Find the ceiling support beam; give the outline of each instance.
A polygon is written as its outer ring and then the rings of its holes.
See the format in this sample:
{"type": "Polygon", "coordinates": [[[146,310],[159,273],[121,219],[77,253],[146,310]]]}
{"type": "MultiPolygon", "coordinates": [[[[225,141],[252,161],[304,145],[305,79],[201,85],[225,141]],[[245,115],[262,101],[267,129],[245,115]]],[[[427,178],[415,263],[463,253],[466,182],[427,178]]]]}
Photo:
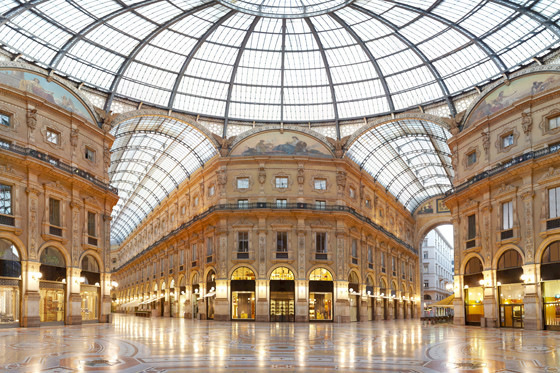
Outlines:
{"type": "Polygon", "coordinates": [[[376,59],[371,52],[359,35],[340,17],[334,13],[328,13],[331,17],[345,28],[345,29],[354,39],[360,46],[371,62],[379,78],[384,91],[390,111],[394,113],[395,109],[391,94],[385,77],[376,59]]]}
{"type": "Polygon", "coordinates": [[[333,81],[330,66],[322,42],[318,35],[317,31],[310,18],[305,18],[306,23],[310,29],[317,44],[324,63],[325,69],[327,76],[331,93],[334,112],[337,138],[339,140],[341,139],[340,126],[339,120],[338,105],[333,81]]]}
{"type": "Polygon", "coordinates": [[[401,34],[399,28],[394,24],[388,20],[369,10],[355,4],[351,4],[350,7],[367,15],[380,22],[387,27],[393,30],[394,35],[417,55],[422,61],[425,66],[430,70],[441,90],[444,98],[450,111],[451,116],[454,118],[457,112],[451,97],[450,92],[439,72],[422,51],[413,43],[407,38],[401,34]]]}
{"type": "Polygon", "coordinates": [[[211,34],[215,32],[218,27],[222,25],[225,21],[235,14],[235,11],[232,10],[222,17],[217,21],[210,27],[206,31],[198,40],[189,53],[180,70],[173,86],[172,91],[170,98],[168,102],[168,108],[173,109],[174,102],[179,88],[182,80],[187,69],[190,64],[194,58],[195,55],[211,34]]]}
{"type": "Polygon", "coordinates": [[[227,128],[229,120],[229,115],[231,100],[233,89],[234,84],[240,61],[249,39],[256,26],[261,19],[262,18],[257,16],[254,19],[246,33],[239,48],[235,62],[233,66],[233,70],[230,79],[227,95],[224,117],[224,125],[222,137],[225,138],[227,137],[227,128]]]}

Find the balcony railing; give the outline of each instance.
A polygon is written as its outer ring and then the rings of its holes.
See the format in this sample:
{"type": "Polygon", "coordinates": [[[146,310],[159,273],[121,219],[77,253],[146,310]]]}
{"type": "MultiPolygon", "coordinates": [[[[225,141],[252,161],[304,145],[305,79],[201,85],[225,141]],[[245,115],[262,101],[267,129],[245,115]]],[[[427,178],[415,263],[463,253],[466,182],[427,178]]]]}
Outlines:
{"type": "Polygon", "coordinates": [[[373,263],[368,263],[368,269],[373,269],[374,267],[373,263]]]}
{"type": "Polygon", "coordinates": [[[348,213],[393,240],[413,253],[418,255],[418,251],[409,244],[396,236],[382,226],[373,222],[370,218],[360,214],[353,207],[334,205],[328,205],[317,208],[314,203],[290,203],[285,206],[279,207],[273,202],[257,202],[255,203],[249,203],[247,207],[239,208],[237,203],[227,204],[218,204],[210,207],[205,211],[193,217],[189,220],[156,241],[117,268],[115,272],[119,270],[159,245],[187,228],[202,219],[203,219],[216,212],[225,211],[231,211],[252,209],[291,210],[308,210],[319,211],[327,213],[334,212],[341,212],[348,213]]]}
{"type": "Polygon", "coordinates": [[[249,259],[249,253],[247,252],[238,252],[237,255],[237,259],[249,259]]]}
{"type": "Polygon", "coordinates": [[[501,240],[505,240],[513,237],[513,229],[511,229],[507,230],[501,231],[501,240]]]}
{"type": "Polygon", "coordinates": [[[206,257],[206,263],[212,263],[213,259],[213,257],[214,256],[210,255],[206,257]]]}
{"type": "Polygon", "coordinates": [[[196,260],[191,262],[191,267],[197,267],[198,265],[197,261],[196,260]]]}
{"type": "Polygon", "coordinates": [[[357,265],[358,265],[358,259],[353,257],[352,256],[351,262],[352,260],[352,264],[357,265]]]}
{"type": "Polygon", "coordinates": [[[289,255],[288,257],[288,252],[276,252],[276,259],[288,259],[289,255]]]}
{"type": "Polygon", "coordinates": [[[53,226],[49,226],[49,234],[57,236],[62,237],[62,232],[63,232],[62,228],[57,227],[53,226]]]}
{"type": "Polygon", "coordinates": [[[70,174],[76,175],[84,179],[85,179],[99,187],[115,194],[119,194],[117,188],[111,186],[96,178],[88,172],[60,161],[58,158],[52,157],[45,153],[33,149],[27,148],[11,143],[4,146],[2,146],[2,150],[6,150],[20,155],[27,156],[43,161],[54,167],[70,174]]]}
{"type": "Polygon", "coordinates": [[[0,224],[4,225],[15,226],[15,217],[7,215],[0,215],[0,224]]]}
{"type": "Polygon", "coordinates": [[[476,241],[475,239],[471,239],[471,240],[466,241],[466,249],[468,249],[472,248],[476,246],[476,241]]]}
{"type": "Polygon", "coordinates": [[[315,259],[318,260],[327,260],[328,258],[328,257],[327,253],[316,253],[315,255],[315,259]]]}
{"type": "Polygon", "coordinates": [[[97,246],[98,242],[97,238],[89,236],[88,237],[88,244],[93,246],[97,246]]]}
{"type": "Polygon", "coordinates": [[[552,219],[547,221],[546,224],[546,229],[548,230],[553,229],[560,228],[560,218],[555,218],[557,219],[552,219]]]}
{"type": "Polygon", "coordinates": [[[502,172],[503,172],[516,165],[554,153],[560,150],[560,144],[552,146],[539,150],[529,152],[513,158],[505,163],[478,174],[474,176],[465,182],[447,191],[444,195],[448,196],[463,191],[473,184],[502,172]]]}

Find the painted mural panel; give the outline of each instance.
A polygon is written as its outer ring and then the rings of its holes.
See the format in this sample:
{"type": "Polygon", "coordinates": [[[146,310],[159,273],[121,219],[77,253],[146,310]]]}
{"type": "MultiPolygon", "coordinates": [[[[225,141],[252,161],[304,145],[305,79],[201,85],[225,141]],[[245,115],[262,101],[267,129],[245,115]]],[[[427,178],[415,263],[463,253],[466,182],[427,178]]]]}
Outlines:
{"type": "Polygon", "coordinates": [[[328,148],[317,140],[309,136],[296,132],[285,131],[284,133],[274,131],[270,131],[255,135],[244,140],[233,149],[231,153],[232,156],[272,156],[276,155],[283,156],[289,155],[300,156],[325,157],[332,157],[332,153],[328,149],[328,148]]]}
{"type": "Polygon", "coordinates": [[[0,84],[4,84],[38,96],[54,104],[94,122],[92,116],[84,104],[65,88],[54,82],[49,82],[43,77],[26,71],[2,69],[0,72],[0,84]]]}
{"type": "Polygon", "coordinates": [[[560,87],[560,74],[556,73],[541,73],[526,76],[513,80],[510,85],[502,85],[486,96],[473,110],[467,122],[467,126],[483,118],[494,114],[510,106],[515,102],[523,99],[527,97],[560,87]]]}

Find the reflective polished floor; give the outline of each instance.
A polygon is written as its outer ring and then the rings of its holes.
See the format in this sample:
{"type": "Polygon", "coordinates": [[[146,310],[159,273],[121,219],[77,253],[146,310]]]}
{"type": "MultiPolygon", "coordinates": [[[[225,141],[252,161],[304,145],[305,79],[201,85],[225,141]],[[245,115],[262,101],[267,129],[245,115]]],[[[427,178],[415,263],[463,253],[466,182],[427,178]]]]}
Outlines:
{"type": "Polygon", "coordinates": [[[364,322],[350,324],[221,322],[163,318],[146,319],[133,316],[115,315],[113,324],[90,324],[79,326],[54,326],[35,328],[0,329],[0,372],[73,372],[77,371],[160,372],[208,371],[265,372],[275,371],[288,372],[362,371],[375,372],[560,372],[560,332],[489,329],[439,324],[426,326],[415,320],[364,322]]]}

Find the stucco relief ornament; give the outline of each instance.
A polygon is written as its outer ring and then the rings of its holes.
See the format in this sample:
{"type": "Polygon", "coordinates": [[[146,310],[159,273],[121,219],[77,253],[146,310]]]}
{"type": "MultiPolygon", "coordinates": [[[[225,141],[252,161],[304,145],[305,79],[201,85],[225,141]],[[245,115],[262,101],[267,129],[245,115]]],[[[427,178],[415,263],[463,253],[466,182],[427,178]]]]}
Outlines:
{"type": "Polygon", "coordinates": [[[532,114],[527,112],[523,112],[521,113],[522,117],[522,127],[525,135],[528,136],[530,133],[532,128],[533,120],[531,115],[532,114]]]}
{"type": "Polygon", "coordinates": [[[484,131],[481,133],[482,139],[483,148],[487,156],[488,152],[490,145],[490,136],[488,132],[484,131]]]}
{"type": "Polygon", "coordinates": [[[217,179],[217,183],[220,187],[224,187],[227,181],[227,176],[225,170],[218,170],[220,171],[216,171],[217,179]]]}
{"type": "Polygon", "coordinates": [[[335,156],[338,158],[342,158],[342,157],[344,153],[344,148],[350,136],[346,136],[338,140],[336,140],[332,138],[328,137],[327,136],[327,141],[334,147],[335,151],[335,156]]]}
{"type": "Polygon", "coordinates": [[[235,140],[236,136],[232,136],[226,139],[216,134],[212,134],[217,143],[219,144],[220,148],[220,155],[224,157],[228,155],[230,147],[234,140],[235,140]]]}
{"type": "Polygon", "coordinates": [[[106,168],[109,168],[111,160],[111,153],[109,148],[107,147],[109,146],[104,146],[103,154],[103,158],[104,162],[106,168]]]}
{"type": "Polygon", "coordinates": [[[346,172],[344,171],[338,171],[337,173],[336,180],[338,188],[339,191],[342,192],[344,191],[346,184],[346,172]]]}
{"type": "Polygon", "coordinates": [[[28,109],[27,112],[27,123],[28,129],[29,127],[32,132],[36,127],[37,123],[37,109],[28,109]]]}
{"type": "Polygon", "coordinates": [[[300,166],[299,168],[298,166],[297,176],[297,180],[299,185],[302,186],[304,183],[305,178],[304,175],[304,170],[302,166],[300,166]]]}
{"type": "Polygon", "coordinates": [[[259,167],[258,180],[261,185],[265,183],[266,179],[266,172],[264,167],[259,167]]]}
{"type": "Polygon", "coordinates": [[[78,143],[78,139],[79,129],[77,128],[73,128],[71,131],[71,135],[70,140],[71,146],[75,148],[76,147],[78,143]]]}

